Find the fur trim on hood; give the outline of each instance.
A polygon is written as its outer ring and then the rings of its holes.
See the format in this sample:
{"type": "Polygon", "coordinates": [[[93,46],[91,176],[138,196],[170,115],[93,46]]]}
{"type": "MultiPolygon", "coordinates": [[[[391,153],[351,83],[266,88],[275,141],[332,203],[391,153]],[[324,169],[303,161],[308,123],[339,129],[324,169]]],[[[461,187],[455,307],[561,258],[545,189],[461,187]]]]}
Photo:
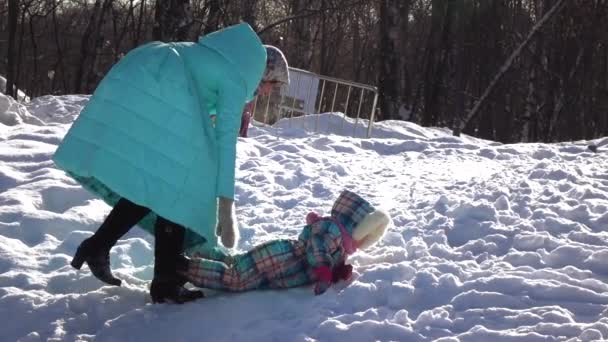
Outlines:
{"type": "Polygon", "coordinates": [[[380,240],[385,234],[391,219],[388,214],[380,210],[376,210],[365,217],[355,228],[352,235],[353,239],[360,242],[357,248],[365,250],[380,240]]]}

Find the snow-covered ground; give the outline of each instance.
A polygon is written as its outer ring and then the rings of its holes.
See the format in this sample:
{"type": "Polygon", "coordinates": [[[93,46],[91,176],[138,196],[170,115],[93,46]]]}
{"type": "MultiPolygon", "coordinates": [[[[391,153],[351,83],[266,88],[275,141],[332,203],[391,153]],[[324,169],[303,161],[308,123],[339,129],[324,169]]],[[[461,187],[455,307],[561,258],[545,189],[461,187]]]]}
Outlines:
{"type": "MultiPolygon", "coordinates": [[[[17,89],[17,96],[19,101],[24,102],[28,102],[30,101],[30,97],[25,94],[21,89],[17,89]]],[[[4,94],[5,93],[7,80],[4,76],[0,75],[0,93],[4,94]]]]}
{"type": "MultiPolygon", "coordinates": [[[[326,213],[343,187],[361,193],[374,204],[389,210],[394,222],[384,240],[367,253],[359,252],[351,260],[356,269],[352,283],[337,285],[322,296],[314,296],[310,288],[232,294],[207,292],[207,298],[185,305],[151,304],[147,291],[152,274],[153,244],[150,236],[136,228],[117,244],[111,254],[113,271],[123,279],[123,287],[110,287],[93,278],[86,267],[78,272],[68,265],[78,244],[98,227],[110,209],[55,167],[50,157],[88,97],[80,96],[48,97],[31,100],[16,126],[0,125],[0,341],[91,341],[492,341],[587,341],[608,339],[608,151],[602,146],[596,154],[586,149],[587,142],[503,145],[470,137],[454,138],[447,130],[423,128],[408,122],[385,122],[376,125],[373,139],[352,138],[353,124],[342,125],[339,114],[324,114],[319,118],[324,134],[313,134],[299,127],[313,127],[316,117],[285,120],[272,127],[251,127],[250,138],[238,140],[236,209],[241,226],[240,251],[274,238],[297,236],[309,211],[326,213]]],[[[599,145],[608,145],[608,138],[593,141],[599,145]]]]}

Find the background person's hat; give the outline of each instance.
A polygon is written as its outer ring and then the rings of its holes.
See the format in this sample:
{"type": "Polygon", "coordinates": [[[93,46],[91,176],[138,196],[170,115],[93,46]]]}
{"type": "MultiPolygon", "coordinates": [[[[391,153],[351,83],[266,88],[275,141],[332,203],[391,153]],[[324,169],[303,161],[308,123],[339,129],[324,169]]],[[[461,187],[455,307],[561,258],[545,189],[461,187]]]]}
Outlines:
{"type": "Polygon", "coordinates": [[[289,85],[289,73],[288,64],[286,59],[283,53],[277,48],[273,46],[269,45],[263,45],[266,49],[267,55],[267,59],[266,68],[263,75],[262,82],[277,82],[285,85],[289,85]]]}

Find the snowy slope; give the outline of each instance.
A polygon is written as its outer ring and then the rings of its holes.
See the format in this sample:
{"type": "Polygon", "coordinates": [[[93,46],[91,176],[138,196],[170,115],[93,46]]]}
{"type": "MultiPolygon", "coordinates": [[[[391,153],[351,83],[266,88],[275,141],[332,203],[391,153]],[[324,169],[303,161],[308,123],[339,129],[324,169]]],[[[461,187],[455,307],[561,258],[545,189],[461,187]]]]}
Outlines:
{"type": "MultiPolygon", "coordinates": [[[[77,272],[68,265],[78,244],[98,227],[110,209],[53,166],[52,154],[88,97],[82,96],[44,97],[33,100],[24,107],[33,124],[0,125],[0,322],[0,341],[80,340],[85,341],[339,341],[586,341],[608,339],[608,151],[603,147],[596,155],[585,148],[589,142],[502,145],[469,137],[454,138],[445,129],[431,129],[404,122],[382,122],[375,126],[373,139],[352,138],[352,121],[343,125],[339,114],[323,114],[318,118],[323,134],[306,131],[316,124],[317,116],[280,121],[275,127],[251,127],[249,138],[239,140],[237,170],[237,215],[242,226],[239,250],[244,251],[259,243],[281,237],[297,237],[309,210],[327,214],[340,189],[347,188],[361,193],[374,204],[389,210],[394,222],[383,242],[367,253],[359,252],[350,260],[355,266],[355,279],[349,284],[340,284],[317,298],[310,288],[230,294],[207,292],[208,298],[182,306],[150,304],[147,287],[152,276],[153,240],[137,228],[118,243],[111,253],[113,271],[124,280],[123,287],[107,287],[91,276],[86,267],[77,272]]],[[[608,145],[608,137],[594,142],[608,145]]]]}

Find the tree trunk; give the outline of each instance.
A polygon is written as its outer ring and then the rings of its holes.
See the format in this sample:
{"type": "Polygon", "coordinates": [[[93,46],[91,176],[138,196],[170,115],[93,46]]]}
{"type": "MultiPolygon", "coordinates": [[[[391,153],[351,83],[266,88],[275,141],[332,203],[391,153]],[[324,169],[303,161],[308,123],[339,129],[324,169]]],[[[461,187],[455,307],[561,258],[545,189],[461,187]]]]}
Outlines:
{"type": "Polygon", "coordinates": [[[9,17],[8,27],[9,35],[8,33],[7,66],[7,78],[5,94],[9,95],[16,99],[17,99],[17,91],[14,86],[16,80],[15,79],[16,72],[15,68],[16,62],[15,53],[15,49],[17,26],[17,19],[19,15],[19,0],[8,0],[8,19],[9,17]]]}
{"type": "Polygon", "coordinates": [[[255,31],[256,29],[256,14],[257,4],[258,0],[246,0],[248,1],[244,1],[241,5],[241,16],[242,20],[250,25],[255,31]]]}
{"type": "Polygon", "coordinates": [[[410,4],[409,0],[402,0],[397,2],[388,0],[380,0],[380,38],[379,61],[380,66],[379,85],[379,90],[381,95],[380,102],[380,110],[382,117],[377,119],[407,119],[408,108],[406,99],[410,92],[410,83],[407,78],[405,56],[404,54],[407,41],[407,21],[409,17],[409,12],[410,4]]]}
{"type": "Polygon", "coordinates": [[[35,35],[35,30],[34,19],[36,16],[29,13],[29,18],[28,22],[29,26],[30,40],[32,46],[33,66],[32,76],[28,78],[30,82],[27,88],[28,92],[31,97],[36,97],[38,94],[38,89],[41,85],[40,83],[38,71],[39,67],[38,48],[35,35]]]}
{"type": "Polygon", "coordinates": [[[429,126],[438,124],[439,118],[439,93],[444,74],[445,63],[449,47],[449,19],[451,16],[451,5],[454,0],[433,0],[432,5],[431,25],[432,25],[427,47],[428,51],[427,56],[424,80],[424,112],[421,123],[425,126],[429,126]]]}
{"type": "Polygon", "coordinates": [[[85,91],[89,93],[93,91],[98,80],[104,77],[100,69],[99,71],[99,56],[101,55],[103,47],[105,41],[104,30],[106,14],[112,6],[113,0],[105,0],[95,26],[94,32],[95,34],[93,40],[94,44],[94,51],[91,57],[91,60],[89,64],[89,70],[87,74],[85,87],[85,91]]]}
{"type": "Polygon", "coordinates": [[[77,93],[82,93],[84,90],[83,83],[83,79],[85,79],[85,68],[88,60],[91,53],[89,45],[93,33],[96,25],[95,25],[98,14],[101,10],[102,2],[104,0],[96,0],[93,7],[87,26],[84,32],[81,40],[80,51],[80,55],[78,64],[75,76],[74,87],[74,91],[77,93]]]}
{"type": "Polygon", "coordinates": [[[190,8],[189,0],[156,0],[155,22],[153,32],[154,39],[165,42],[178,41],[187,41],[188,39],[190,29],[194,21],[193,22],[192,12],[190,8]]]}
{"type": "Polygon", "coordinates": [[[320,48],[319,57],[320,55],[319,64],[319,70],[322,75],[328,75],[327,66],[327,45],[328,35],[326,13],[325,9],[326,7],[326,0],[321,0],[321,23],[320,36],[321,34],[320,41],[320,48]]]}
{"type": "Polygon", "coordinates": [[[146,0],[141,0],[140,5],[140,9],[138,17],[137,28],[135,32],[134,37],[132,44],[132,48],[134,48],[138,46],[141,39],[142,34],[142,30],[143,20],[145,14],[146,0]]]}
{"type": "Polygon", "coordinates": [[[50,94],[54,93],[55,85],[56,80],[59,76],[56,69],[60,69],[62,77],[63,92],[66,93],[68,92],[68,87],[66,83],[67,76],[66,69],[64,63],[63,51],[60,39],[59,27],[57,19],[57,7],[59,6],[54,6],[52,14],[52,17],[54,29],[54,34],[55,46],[57,53],[57,61],[53,70],[53,74],[51,79],[50,94]]]}
{"type": "Polygon", "coordinates": [[[356,81],[360,80],[361,66],[362,68],[361,58],[362,54],[361,43],[362,38],[360,33],[359,20],[359,16],[354,13],[352,17],[351,23],[352,35],[353,33],[352,44],[352,79],[356,81]]]}
{"type": "Polygon", "coordinates": [[[208,19],[203,30],[204,35],[215,31],[220,28],[221,12],[221,0],[209,0],[209,8],[208,19]]]}
{"type": "Polygon", "coordinates": [[[489,97],[495,87],[512,65],[514,60],[519,56],[521,52],[529,43],[535,34],[543,25],[546,22],[556,13],[563,8],[565,3],[564,0],[558,0],[549,11],[547,11],[543,17],[536,23],[530,32],[527,37],[509,57],[505,62],[491,82],[475,105],[467,115],[460,125],[454,128],[453,133],[454,136],[459,136],[461,132],[466,126],[478,113],[485,100],[489,97]]]}
{"type": "MultiPolygon", "coordinates": [[[[559,140],[560,137],[558,124],[560,121],[561,116],[565,105],[568,86],[578,69],[581,63],[582,58],[585,51],[584,48],[581,48],[578,54],[575,62],[568,74],[568,76],[566,79],[562,79],[560,83],[560,89],[559,94],[554,104],[553,110],[549,125],[549,129],[548,133],[549,139],[554,141],[559,140]]],[[[573,122],[572,125],[568,125],[568,130],[573,130],[577,126],[581,126],[573,122]]],[[[583,108],[579,108],[580,111],[583,108]]]]}
{"type": "Polygon", "coordinates": [[[129,26],[133,27],[135,22],[135,7],[134,0],[129,0],[129,5],[125,19],[119,33],[118,24],[119,24],[118,19],[120,15],[119,11],[113,8],[113,14],[112,16],[114,32],[113,46],[113,60],[116,61],[120,58],[120,52],[122,43],[128,31],[129,26]]]}
{"type": "Polygon", "coordinates": [[[527,142],[536,140],[537,136],[537,130],[536,123],[538,119],[538,111],[536,86],[536,70],[535,66],[531,66],[531,69],[529,73],[527,94],[525,104],[525,113],[521,119],[521,136],[515,137],[517,141],[527,142]]]}
{"type": "Polygon", "coordinates": [[[459,114],[465,112],[466,104],[466,100],[465,95],[467,91],[468,77],[469,72],[467,55],[465,47],[466,41],[466,31],[469,20],[470,20],[464,1],[458,1],[458,6],[456,6],[454,16],[454,41],[452,54],[455,60],[454,95],[454,104],[452,116],[448,121],[450,127],[455,127],[459,119],[459,114]]]}
{"type": "MultiPolygon", "coordinates": [[[[293,20],[289,26],[289,41],[287,43],[289,47],[289,51],[285,51],[288,55],[288,59],[291,65],[309,70],[313,61],[314,52],[312,46],[312,34],[311,30],[313,30],[310,19],[306,17],[297,20],[293,20]],[[298,53],[290,53],[290,51],[296,52],[298,53]]],[[[291,0],[290,3],[291,16],[296,16],[304,13],[309,3],[307,0],[291,0]]]]}
{"type": "MultiPolygon", "coordinates": [[[[27,68],[22,68],[22,64],[26,63],[24,55],[24,49],[25,31],[26,13],[28,8],[31,3],[26,4],[28,5],[23,4],[24,7],[21,9],[19,24],[20,24],[19,35],[19,43],[17,51],[16,64],[16,69],[14,75],[14,81],[12,91],[14,91],[16,97],[21,86],[19,81],[21,72],[25,69],[27,73],[27,68]]],[[[14,98],[17,99],[17,97],[14,98]]]]}

